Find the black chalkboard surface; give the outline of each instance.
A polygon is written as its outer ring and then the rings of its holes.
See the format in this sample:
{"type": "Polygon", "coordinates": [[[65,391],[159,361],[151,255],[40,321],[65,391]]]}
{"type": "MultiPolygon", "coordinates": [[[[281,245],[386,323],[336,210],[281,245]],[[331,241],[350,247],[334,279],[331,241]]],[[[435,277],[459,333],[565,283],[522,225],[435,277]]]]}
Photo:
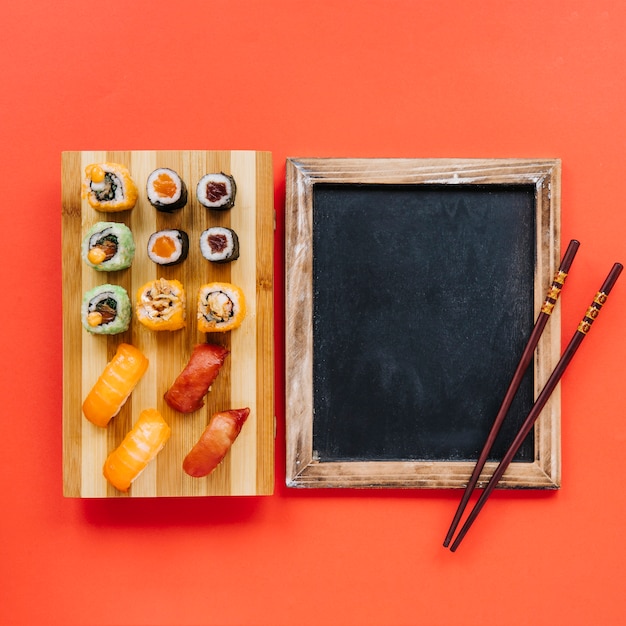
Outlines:
{"type": "MultiPolygon", "coordinates": [[[[522,352],[560,259],[560,162],[553,160],[290,159],[287,163],[286,232],[286,380],[287,485],[298,487],[463,487],[468,480],[522,352]]],[[[560,396],[555,394],[499,486],[553,488],[560,485],[560,396]]],[[[481,481],[486,481],[532,406],[536,394],[560,357],[560,315],[553,314],[495,445],[481,481]]]]}
{"type": "MultiPolygon", "coordinates": [[[[476,460],[483,445],[533,325],[533,303],[535,240],[534,186],[500,186],[460,185],[450,189],[439,186],[318,184],[313,194],[313,331],[314,451],[320,460],[476,460]]],[[[501,458],[531,407],[533,399],[532,374],[528,372],[493,451],[494,458],[501,458]]],[[[521,449],[517,459],[532,461],[534,449],[532,437],[521,449]]]]}

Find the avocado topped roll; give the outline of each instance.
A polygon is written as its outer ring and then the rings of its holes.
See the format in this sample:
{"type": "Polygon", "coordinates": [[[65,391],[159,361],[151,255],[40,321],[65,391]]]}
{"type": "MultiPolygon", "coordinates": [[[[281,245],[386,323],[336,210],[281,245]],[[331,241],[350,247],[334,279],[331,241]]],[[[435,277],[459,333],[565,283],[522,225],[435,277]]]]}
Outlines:
{"type": "Polygon", "coordinates": [[[133,209],[138,199],[138,190],[127,168],[120,164],[107,162],[99,164],[90,164],[85,169],[85,177],[83,181],[82,194],[87,200],[91,207],[102,212],[115,212],[133,209]]]}
{"type": "Polygon", "coordinates": [[[83,298],[81,309],[81,320],[84,327],[89,333],[110,335],[124,332],[129,328],[132,311],[130,300],[125,289],[117,285],[106,284],[96,287],[86,292],[83,298]]]}
{"type": "Polygon", "coordinates": [[[82,242],[81,255],[86,264],[98,271],[116,271],[128,268],[132,263],[135,252],[135,242],[131,231],[124,223],[108,222],[98,222],[88,230],[82,242]]]}
{"type": "Polygon", "coordinates": [[[200,203],[207,208],[219,210],[223,210],[230,209],[235,204],[236,186],[235,181],[232,176],[222,173],[211,173],[203,176],[198,183],[197,188],[197,198],[200,203]]]}

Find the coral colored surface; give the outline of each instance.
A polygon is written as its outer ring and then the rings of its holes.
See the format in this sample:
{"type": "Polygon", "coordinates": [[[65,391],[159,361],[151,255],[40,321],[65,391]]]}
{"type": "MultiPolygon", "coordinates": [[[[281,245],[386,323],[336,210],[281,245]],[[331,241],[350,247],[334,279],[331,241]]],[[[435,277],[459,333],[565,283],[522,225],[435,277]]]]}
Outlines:
{"type": "Polygon", "coordinates": [[[5,2],[0,28],[0,111],[4,300],[0,327],[2,351],[0,442],[0,623],[10,625],[221,625],[226,626],[553,625],[625,624],[626,498],[624,471],[626,385],[622,383],[626,348],[626,279],[618,282],[603,313],[563,379],[563,488],[557,492],[496,492],[456,555],[440,546],[461,493],[389,491],[291,491],[284,486],[283,261],[284,163],[287,156],[438,157],[557,157],[562,159],[563,243],[577,237],[582,244],[562,298],[564,343],[614,261],[626,261],[624,174],[626,167],[626,5],[619,1],[367,0],[272,0],[86,3],[75,0],[5,2]],[[83,501],[62,498],[61,454],[60,153],[64,150],[111,149],[249,149],[273,151],[278,225],[276,236],[276,487],[274,497],[243,498],[83,501]]]}

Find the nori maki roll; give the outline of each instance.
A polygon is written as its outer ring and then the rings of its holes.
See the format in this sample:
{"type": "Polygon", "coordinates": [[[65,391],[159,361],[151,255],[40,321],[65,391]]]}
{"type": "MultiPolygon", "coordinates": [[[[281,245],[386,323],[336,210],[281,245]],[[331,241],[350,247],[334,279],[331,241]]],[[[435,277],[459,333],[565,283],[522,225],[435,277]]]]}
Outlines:
{"type": "Polygon", "coordinates": [[[126,167],[120,164],[107,162],[99,164],[90,164],[85,169],[85,176],[83,183],[82,195],[86,198],[92,208],[104,212],[115,212],[133,209],[138,197],[138,190],[126,167]]]}
{"type": "Polygon", "coordinates": [[[208,260],[217,263],[225,263],[236,260],[239,256],[239,244],[238,237],[235,231],[229,228],[223,227],[212,227],[205,230],[200,237],[200,246],[202,255],[208,260]]]}
{"type": "Polygon", "coordinates": [[[173,229],[168,229],[155,232],[150,236],[147,246],[147,252],[150,259],[159,265],[166,266],[174,265],[180,263],[188,256],[189,240],[187,233],[181,230],[173,229]]]}
{"type": "Polygon", "coordinates": [[[197,198],[200,203],[207,208],[221,210],[230,209],[235,204],[236,186],[235,181],[232,176],[222,173],[211,173],[203,176],[198,183],[197,188],[197,198]]]}
{"type": "Polygon", "coordinates": [[[124,223],[108,222],[98,222],[88,230],[82,242],[81,255],[86,264],[98,271],[118,271],[129,267],[133,260],[135,252],[135,242],[131,231],[124,223]]]}
{"type": "Polygon", "coordinates": [[[81,320],[84,327],[89,333],[113,335],[123,332],[129,328],[132,311],[130,299],[125,289],[117,285],[106,284],[96,287],[86,292],[83,298],[81,309],[81,320]]]}
{"type": "Polygon", "coordinates": [[[179,175],[174,171],[168,168],[158,168],[151,173],[148,178],[146,187],[148,200],[157,210],[164,212],[172,212],[182,208],[186,205],[188,197],[187,187],[179,175]]]}

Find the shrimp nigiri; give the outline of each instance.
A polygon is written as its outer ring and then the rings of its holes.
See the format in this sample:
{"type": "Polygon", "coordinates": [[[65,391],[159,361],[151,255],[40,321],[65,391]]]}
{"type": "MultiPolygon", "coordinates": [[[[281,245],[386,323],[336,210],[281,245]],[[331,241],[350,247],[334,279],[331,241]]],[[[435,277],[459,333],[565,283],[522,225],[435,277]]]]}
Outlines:
{"type": "Polygon", "coordinates": [[[106,367],[85,399],[82,407],[85,417],[94,424],[104,428],[119,411],[130,395],[148,367],[148,360],[141,351],[129,344],[122,343],[118,347],[116,354],[106,367]]]}

